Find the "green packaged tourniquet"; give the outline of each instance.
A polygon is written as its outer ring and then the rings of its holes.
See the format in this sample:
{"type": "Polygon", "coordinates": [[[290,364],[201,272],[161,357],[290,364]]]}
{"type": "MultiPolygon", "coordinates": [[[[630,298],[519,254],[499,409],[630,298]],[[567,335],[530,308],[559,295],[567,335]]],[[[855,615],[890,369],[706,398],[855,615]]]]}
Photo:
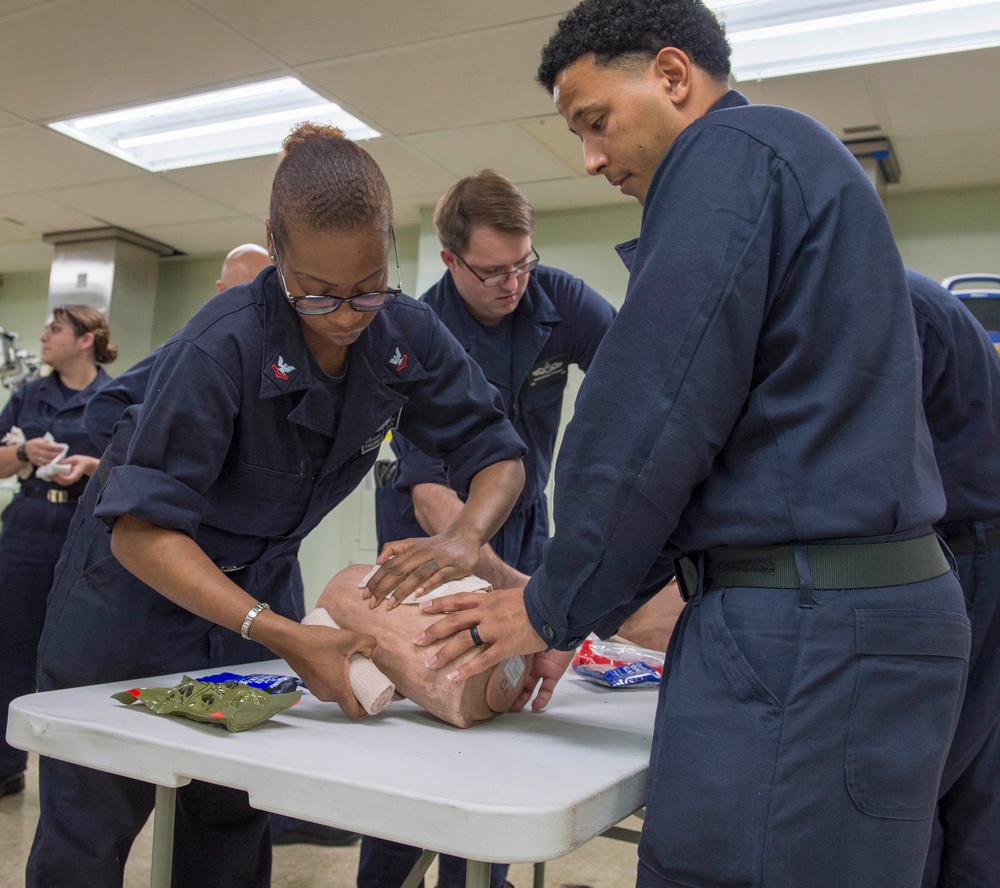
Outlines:
{"type": "Polygon", "coordinates": [[[302,690],[287,693],[273,694],[233,681],[219,682],[207,682],[184,676],[179,684],[170,688],[136,688],[111,695],[113,699],[126,704],[140,702],[156,713],[180,716],[201,722],[219,725],[232,732],[247,730],[269,719],[276,714],[295,705],[301,697],[302,690]]]}

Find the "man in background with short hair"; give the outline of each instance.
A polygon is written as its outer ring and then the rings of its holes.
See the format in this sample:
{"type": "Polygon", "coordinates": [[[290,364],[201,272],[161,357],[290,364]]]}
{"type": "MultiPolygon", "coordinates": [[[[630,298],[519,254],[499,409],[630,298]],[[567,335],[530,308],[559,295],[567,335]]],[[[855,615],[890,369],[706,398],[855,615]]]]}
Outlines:
{"type": "MultiPolygon", "coordinates": [[[[458,180],[441,198],[433,215],[446,273],[421,298],[444,322],[499,392],[508,416],[527,447],[524,488],[508,519],[482,551],[475,573],[498,588],[524,584],[541,562],[542,548],[550,533],[546,494],[570,364],[586,372],[615,315],[615,309],[585,282],[563,271],[542,265],[531,241],[536,222],[532,205],[512,181],[491,169],[458,180]]],[[[398,458],[394,476],[376,490],[376,507],[379,547],[390,541],[436,534],[446,529],[463,505],[450,486],[443,466],[394,433],[392,446],[398,458]]],[[[421,850],[366,836],[363,842],[358,888],[398,888],[418,858],[421,850]]],[[[438,888],[461,888],[465,883],[465,861],[445,855],[440,860],[438,888]]],[[[506,885],[507,865],[492,865],[491,888],[506,885]]]]}

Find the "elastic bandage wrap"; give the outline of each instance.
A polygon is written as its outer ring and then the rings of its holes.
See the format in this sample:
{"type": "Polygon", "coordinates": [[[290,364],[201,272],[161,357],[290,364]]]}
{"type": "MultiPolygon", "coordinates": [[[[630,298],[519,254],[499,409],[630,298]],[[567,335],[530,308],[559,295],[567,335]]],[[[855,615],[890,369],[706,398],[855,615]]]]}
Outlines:
{"type": "MultiPolygon", "coordinates": [[[[348,665],[350,682],[352,691],[367,713],[373,715],[381,711],[392,701],[395,691],[395,686],[378,668],[371,660],[356,652],[350,657],[348,665]]],[[[340,628],[324,608],[317,608],[305,616],[301,622],[307,625],[321,625],[336,629],[340,628]]]]}

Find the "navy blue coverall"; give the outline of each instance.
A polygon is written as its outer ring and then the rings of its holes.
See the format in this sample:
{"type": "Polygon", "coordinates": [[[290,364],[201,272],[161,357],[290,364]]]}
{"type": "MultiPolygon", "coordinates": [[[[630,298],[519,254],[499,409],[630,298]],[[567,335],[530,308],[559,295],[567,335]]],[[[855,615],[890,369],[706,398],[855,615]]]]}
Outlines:
{"type": "MultiPolygon", "coordinates": [[[[644,203],[640,237],[618,249],[631,273],[626,298],[584,381],[556,468],[555,534],[524,593],[528,618],[552,648],[571,649],[592,630],[606,637],[658,587],[652,574],[681,552],[701,565],[669,647],[656,719],[637,885],[641,888],[712,886],[904,887],[920,884],[942,768],[959,710],[971,642],[960,583],[928,533],[944,513],[945,501],[921,404],[919,357],[904,272],[882,204],[856,161],[830,132],[797,111],[750,104],[732,90],[682,132],[660,162],[644,203]],[[827,589],[814,579],[826,550],[842,563],[898,550],[906,539],[935,564],[913,583],[827,589]],[[755,581],[721,585],[708,568],[728,552],[792,543],[794,588],[764,588],[779,555],[737,563],[755,581]]],[[[895,558],[885,565],[894,579],[909,562],[895,558]]]]}
{"type": "MultiPolygon", "coordinates": [[[[504,407],[528,450],[524,460],[526,481],[513,511],[490,543],[502,561],[529,575],[541,563],[541,549],[549,534],[548,511],[545,494],[561,417],[563,395],[571,363],[586,371],[615,314],[614,308],[585,282],[561,270],[539,265],[533,272],[521,301],[513,314],[512,354],[498,355],[483,346],[484,327],[471,315],[448,273],[420,298],[431,307],[493,384],[509,380],[513,395],[504,407]]],[[[378,489],[376,507],[379,547],[387,542],[426,535],[415,517],[410,487],[422,483],[448,484],[441,462],[425,454],[398,435],[393,435],[392,446],[398,461],[392,483],[378,489]]]]}
{"type": "Polygon", "coordinates": [[[962,711],[945,767],[924,880],[924,888],[976,888],[994,883],[1000,876],[1000,448],[1000,357],[986,332],[956,296],[926,276],[907,269],[907,281],[914,308],[922,356],[924,407],[947,500],[947,510],[936,528],[954,553],[972,625],[972,644],[968,679],[962,711]]]}
{"type": "MultiPolygon", "coordinates": [[[[475,473],[498,460],[519,457],[524,449],[484,377],[429,309],[406,297],[378,313],[351,349],[341,402],[313,368],[297,315],[284,299],[273,268],[250,284],[233,288],[210,300],[158,353],[143,404],[128,408],[105,457],[113,468],[102,489],[99,473],[87,487],[56,574],[39,651],[39,686],[47,690],[179,671],[191,672],[271,657],[264,647],[182,609],[134,577],[110,553],[110,532],[115,519],[125,513],[189,535],[234,582],[278,613],[296,621],[303,615],[292,590],[298,544],[369,472],[386,431],[396,427],[447,462],[451,483],[464,490],[475,473]]],[[[41,815],[26,874],[30,888],[70,882],[78,886],[118,886],[130,845],[153,807],[153,786],[43,757],[40,766],[41,815]]],[[[250,808],[244,792],[194,782],[178,791],[173,885],[268,886],[270,877],[270,839],[267,814],[250,808]],[[205,870],[205,848],[211,847],[212,868],[205,870]]]]}
{"type": "MultiPolygon", "coordinates": [[[[559,269],[539,265],[532,273],[525,292],[512,317],[511,352],[502,355],[484,345],[485,328],[471,315],[448,272],[421,297],[456,337],[490,382],[513,393],[504,407],[528,450],[524,458],[526,482],[510,516],[489,542],[500,559],[523,573],[531,574],[541,562],[543,546],[550,533],[545,491],[552,465],[569,365],[574,363],[586,372],[615,315],[615,308],[583,281],[559,269]]],[[[410,488],[419,483],[448,484],[444,465],[395,433],[391,445],[398,458],[392,481],[376,489],[377,536],[380,549],[386,542],[427,535],[416,518],[410,488]]],[[[383,840],[364,837],[357,888],[391,888],[401,885],[419,857],[421,850],[383,840]]],[[[441,884],[465,884],[465,861],[442,855],[439,872],[441,884]]],[[[507,865],[493,864],[490,883],[495,886],[505,883],[507,865]]]]}
{"type": "Polygon", "coordinates": [[[131,368],[114,379],[90,400],[84,413],[84,422],[91,438],[101,454],[111,442],[115,426],[129,406],[143,403],[149,380],[157,355],[155,351],[135,364],[131,368]]]}
{"type": "MultiPolygon", "coordinates": [[[[86,486],[86,478],[67,487],[32,477],[21,481],[20,489],[3,513],[0,541],[0,660],[4,676],[0,682],[0,779],[24,772],[27,753],[9,746],[5,741],[9,703],[17,697],[35,691],[36,655],[45,615],[46,600],[77,501],[86,486]],[[48,491],[67,494],[67,502],[48,502],[48,491]]],[[[100,367],[92,384],[65,398],[57,373],[31,381],[14,391],[0,415],[0,437],[17,424],[29,441],[50,432],[58,443],[69,445],[68,455],[100,456],[85,430],[83,419],[85,405],[112,378],[100,367]]]]}

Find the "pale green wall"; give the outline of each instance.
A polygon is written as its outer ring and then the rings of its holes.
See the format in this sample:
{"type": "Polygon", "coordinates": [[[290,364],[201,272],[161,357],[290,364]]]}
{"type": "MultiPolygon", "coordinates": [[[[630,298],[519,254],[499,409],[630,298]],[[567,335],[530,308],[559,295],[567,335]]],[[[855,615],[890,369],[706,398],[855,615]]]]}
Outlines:
{"type": "Polygon", "coordinates": [[[902,257],[905,264],[937,280],[961,273],[1000,273],[1000,186],[965,191],[920,193],[889,198],[887,209],[902,257]]]}

